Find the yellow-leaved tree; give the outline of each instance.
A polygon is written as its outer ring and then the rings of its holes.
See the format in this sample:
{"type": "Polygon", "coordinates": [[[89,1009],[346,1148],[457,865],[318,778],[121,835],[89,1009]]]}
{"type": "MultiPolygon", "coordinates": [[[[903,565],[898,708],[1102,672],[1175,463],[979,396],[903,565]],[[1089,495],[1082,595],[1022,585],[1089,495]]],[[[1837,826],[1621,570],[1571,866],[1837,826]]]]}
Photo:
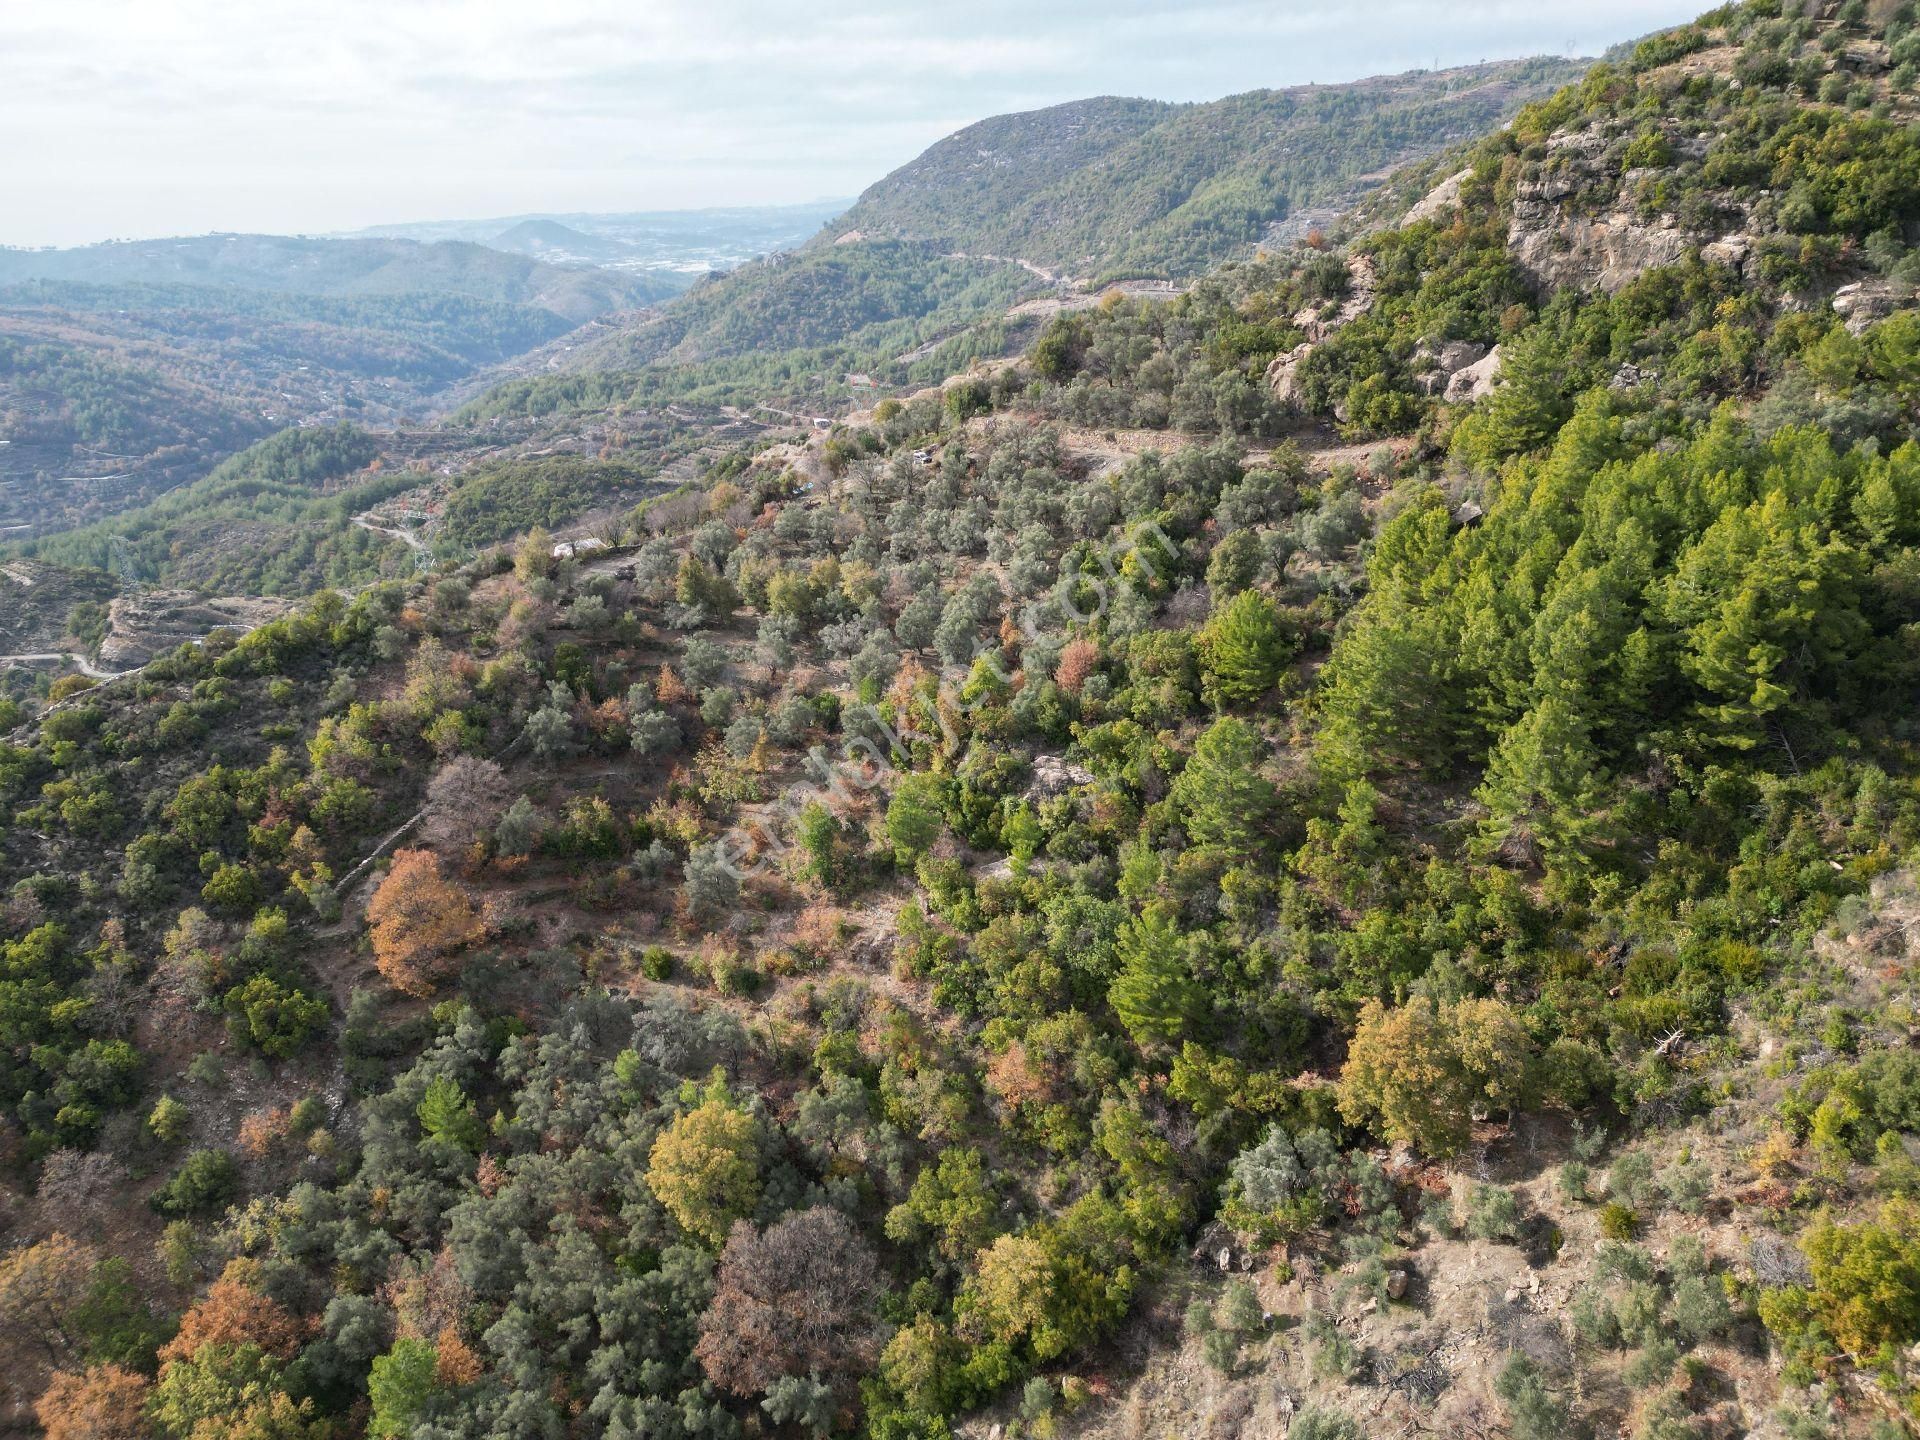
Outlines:
{"type": "Polygon", "coordinates": [[[650,1152],[646,1181],[653,1194],[684,1229],[716,1246],[725,1241],[732,1223],[752,1213],[761,1189],[758,1160],[759,1126],[755,1118],[735,1101],[721,1073],[716,1070],[699,1104],[679,1117],[657,1137],[650,1152]]]}

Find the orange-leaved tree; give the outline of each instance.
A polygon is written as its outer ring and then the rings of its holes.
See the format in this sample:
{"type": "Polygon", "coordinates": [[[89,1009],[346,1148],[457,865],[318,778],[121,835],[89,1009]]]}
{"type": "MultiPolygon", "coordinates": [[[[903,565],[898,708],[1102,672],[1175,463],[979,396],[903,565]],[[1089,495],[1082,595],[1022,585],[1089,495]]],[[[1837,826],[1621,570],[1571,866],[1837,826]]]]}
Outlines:
{"type": "Polygon", "coordinates": [[[396,851],[392,865],[367,906],[376,962],[382,973],[397,989],[419,996],[430,995],[458,952],[484,937],[487,927],[480,907],[461,887],[444,877],[437,857],[431,851],[417,849],[396,851]]]}
{"type": "Polygon", "coordinates": [[[290,1359],[306,1337],[303,1325],[293,1314],[259,1290],[261,1264],[255,1260],[239,1257],[230,1262],[203,1298],[183,1315],[178,1333],[158,1354],[162,1363],[191,1358],[207,1345],[235,1346],[251,1345],[280,1360],[290,1359]]]}
{"type": "Polygon", "coordinates": [[[154,1433],[144,1413],[150,1387],[144,1376],[116,1365],[99,1365],[80,1373],[56,1372],[34,1407],[36,1416],[48,1440],[145,1440],[154,1433]]]}

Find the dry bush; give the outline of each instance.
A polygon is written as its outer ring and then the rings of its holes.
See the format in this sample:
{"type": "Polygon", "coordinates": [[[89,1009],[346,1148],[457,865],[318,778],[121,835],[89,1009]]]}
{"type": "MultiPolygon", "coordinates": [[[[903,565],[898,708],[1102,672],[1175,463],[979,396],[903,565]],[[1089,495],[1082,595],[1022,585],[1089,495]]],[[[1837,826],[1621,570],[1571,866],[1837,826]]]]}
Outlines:
{"type": "Polygon", "coordinates": [[[1078,695],[1086,681],[1094,673],[1099,663],[1099,647],[1092,641],[1082,636],[1068,642],[1062,651],[1055,669],[1055,680],[1061,689],[1071,695],[1078,695]]]}
{"type": "Polygon", "coordinates": [[[419,834],[428,847],[462,858],[490,833],[510,798],[510,788],[501,767],[491,760],[460,754],[437,768],[427,784],[426,809],[419,834]]]}
{"type": "Polygon", "coordinates": [[[1048,1077],[1031,1063],[1025,1047],[1015,1041],[1002,1053],[989,1061],[984,1078],[985,1087],[993,1093],[1009,1108],[1016,1108],[1023,1104],[1046,1099],[1052,1090],[1048,1077]]]}
{"type": "Polygon", "coordinates": [[[809,904],[795,919],[790,931],[792,944],[819,958],[829,958],[854,932],[844,912],[834,906],[823,904],[809,904]]]}
{"type": "Polygon", "coordinates": [[[714,1298],[700,1322],[701,1337],[694,1353],[715,1385],[741,1396],[763,1392],[784,1376],[810,1374],[844,1389],[877,1358],[882,1333],[874,1312],[881,1279],[873,1253],[852,1223],[837,1209],[818,1207],[788,1215],[761,1234],[745,1221],[734,1224],[721,1257],[714,1298]]]}
{"type": "Polygon", "coordinates": [[[53,1152],[46,1160],[36,1192],[47,1214],[59,1216],[67,1224],[83,1218],[90,1227],[98,1225],[115,1200],[117,1189],[127,1177],[126,1167],[110,1154],[101,1151],[83,1152],[71,1149],[61,1149],[53,1152]]]}
{"type": "Polygon", "coordinates": [[[243,1153],[256,1160],[265,1158],[291,1131],[290,1107],[274,1107],[267,1109],[251,1111],[242,1118],[236,1133],[236,1142],[243,1153]]]}
{"type": "Polygon", "coordinates": [[[443,1247],[428,1261],[397,1259],[389,1278],[380,1291],[380,1299],[396,1312],[398,1334],[405,1338],[426,1339],[452,1332],[457,1334],[458,1324],[474,1303],[473,1291],[459,1276],[451,1250],[443,1247]]]}
{"type": "Polygon", "coordinates": [[[436,1338],[436,1382],[443,1387],[451,1388],[473,1383],[479,1379],[484,1370],[479,1358],[461,1337],[455,1327],[450,1324],[441,1329],[436,1338]]]}

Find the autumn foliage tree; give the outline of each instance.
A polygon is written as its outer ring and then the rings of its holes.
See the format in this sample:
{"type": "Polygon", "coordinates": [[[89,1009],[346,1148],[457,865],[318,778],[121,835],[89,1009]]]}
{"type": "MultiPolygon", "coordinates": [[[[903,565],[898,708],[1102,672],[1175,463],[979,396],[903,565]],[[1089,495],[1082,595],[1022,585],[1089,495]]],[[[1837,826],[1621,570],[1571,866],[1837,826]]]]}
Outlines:
{"type": "Polygon", "coordinates": [[[18,1248],[0,1260],[0,1330],[18,1343],[35,1347],[56,1360],[76,1347],[81,1334],[77,1313],[85,1299],[98,1254],[89,1247],[57,1232],[46,1240],[18,1248]]]}
{"type": "Polygon", "coordinates": [[[146,1440],[153,1432],[144,1412],[150,1387],[145,1377],[118,1365],[102,1365],[79,1373],[61,1372],[54,1374],[35,1406],[35,1414],[47,1440],[146,1440]]]}
{"type": "Polygon", "coordinates": [[[1343,1116],[1352,1124],[1373,1124],[1386,1139],[1411,1143],[1430,1156],[1443,1157],[1457,1153],[1468,1142],[1475,1113],[1494,1108],[1510,1108],[1521,1101],[1533,1071],[1533,1046],[1517,1015],[1499,1000],[1479,999],[1440,1005],[1423,995],[1392,1011],[1373,1001],[1363,1009],[1340,1081],[1338,1101],[1343,1116]]]}
{"type": "Polygon", "coordinates": [[[280,1360],[290,1359],[304,1338],[302,1325],[291,1313],[259,1290],[259,1262],[243,1258],[231,1261],[203,1298],[182,1317],[179,1332],[159,1353],[162,1363],[191,1357],[209,1345],[229,1346],[252,1345],[280,1360]]]}
{"type": "Polygon", "coordinates": [[[679,1117],[658,1136],[650,1151],[646,1183],[663,1206],[686,1230],[717,1245],[727,1238],[732,1223],[752,1210],[761,1190],[758,1168],[758,1126],[753,1116],[735,1104],[721,1077],[716,1074],[700,1105],[679,1117]]]}
{"type": "Polygon", "coordinates": [[[747,1221],[735,1222],[721,1257],[714,1298],[701,1320],[696,1355],[714,1385],[742,1396],[766,1392],[787,1376],[811,1376],[829,1383],[848,1382],[869,1369],[879,1354],[881,1333],[875,1310],[882,1283],[875,1257],[855,1226],[838,1210],[823,1206],[790,1214],[760,1233],[747,1221]]]}
{"type": "Polygon", "coordinates": [[[396,852],[391,867],[370,901],[367,911],[377,965],[388,981],[401,991],[418,996],[430,995],[458,952],[483,938],[487,929],[481,909],[464,890],[443,875],[438,858],[429,850],[411,849],[396,852]]]}

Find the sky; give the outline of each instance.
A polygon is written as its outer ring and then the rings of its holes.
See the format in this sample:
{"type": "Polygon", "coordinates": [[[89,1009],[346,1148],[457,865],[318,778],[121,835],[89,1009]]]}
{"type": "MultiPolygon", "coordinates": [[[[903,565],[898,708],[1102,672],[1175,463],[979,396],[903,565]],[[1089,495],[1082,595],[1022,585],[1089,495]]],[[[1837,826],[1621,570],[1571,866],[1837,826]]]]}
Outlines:
{"type": "Polygon", "coordinates": [[[853,195],[942,136],[983,117],[1107,93],[1192,102],[1242,91],[1539,53],[1583,54],[1693,16],[1705,0],[1371,0],[1169,0],[494,0],[0,0],[0,244],[39,245],[222,231],[321,233],[375,224],[544,212],[599,212],[792,203],[853,195]]]}

